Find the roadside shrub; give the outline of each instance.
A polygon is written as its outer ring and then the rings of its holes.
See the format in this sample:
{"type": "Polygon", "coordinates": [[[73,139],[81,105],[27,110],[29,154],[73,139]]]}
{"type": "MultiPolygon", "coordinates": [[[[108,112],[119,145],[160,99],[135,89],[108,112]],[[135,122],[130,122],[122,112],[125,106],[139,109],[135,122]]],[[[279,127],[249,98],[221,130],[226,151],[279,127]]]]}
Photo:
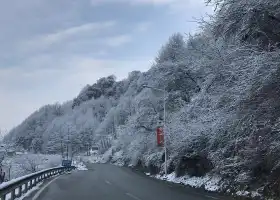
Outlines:
{"type": "Polygon", "coordinates": [[[180,161],[175,170],[176,176],[178,177],[187,174],[191,176],[195,176],[199,177],[203,176],[207,173],[211,171],[213,169],[213,165],[211,161],[205,156],[201,155],[193,155],[191,156],[185,156],[181,157],[180,161]]]}

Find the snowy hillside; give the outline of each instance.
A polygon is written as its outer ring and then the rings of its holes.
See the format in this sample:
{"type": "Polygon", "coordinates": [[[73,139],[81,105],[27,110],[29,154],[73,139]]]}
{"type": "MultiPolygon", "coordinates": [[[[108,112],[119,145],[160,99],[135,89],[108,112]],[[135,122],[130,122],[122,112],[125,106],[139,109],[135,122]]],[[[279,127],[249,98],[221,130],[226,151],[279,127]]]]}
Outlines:
{"type": "Polygon", "coordinates": [[[151,69],[146,72],[131,71],[128,78],[117,82],[114,76],[102,78],[92,85],[87,85],[74,100],[61,105],[48,105],[35,112],[6,136],[5,141],[12,142],[30,151],[48,153],[64,153],[65,141],[69,136],[73,153],[86,152],[93,145],[99,145],[107,157],[108,161],[117,162],[142,168],[153,174],[163,173],[164,155],[163,149],[157,147],[155,137],[156,126],[163,113],[163,93],[142,86],[146,85],[167,90],[167,120],[168,173],[175,172],[177,176],[204,176],[209,173],[222,177],[223,190],[242,190],[257,191],[268,196],[277,196],[280,182],[277,178],[279,174],[280,131],[280,52],[279,48],[280,14],[280,2],[273,0],[242,0],[238,1],[224,0],[208,1],[218,4],[216,13],[209,22],[202,23],[201,33],[187,37],[175,33],[162,48],[151,69]],[[236,18],[236,12],[241,13],[236,18]]]}

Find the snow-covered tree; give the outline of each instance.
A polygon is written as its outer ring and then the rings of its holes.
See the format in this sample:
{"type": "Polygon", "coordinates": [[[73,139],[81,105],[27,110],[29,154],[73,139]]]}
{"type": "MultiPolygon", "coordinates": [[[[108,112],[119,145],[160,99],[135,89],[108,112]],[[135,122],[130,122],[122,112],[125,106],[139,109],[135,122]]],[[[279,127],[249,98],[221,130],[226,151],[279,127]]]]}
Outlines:
{"type": "Polygon", "coordinates": [[[184,38],[180,33],[176,33],[170,37],[168,43],[163,46],[159,53],[158,58],[157,56],[156,61],[157,63],[170,62],[175,62],[182,61],[185,57],[185,51],[186,45],[184,39],[184,38]]]}
{"type": "Polygon", "coordinates": [[[280,40],[279,31],[280,33],[280,2],[273,0],[240,0],[236,1],[228,0],[222,1],[214,1],[214,3],[219,4],[218,9],[216,16],[213,30],[216,37],[223,37],[229,39],[238,40],[241,42],[245,42],[267,48],[279,44],[280,40]]]}

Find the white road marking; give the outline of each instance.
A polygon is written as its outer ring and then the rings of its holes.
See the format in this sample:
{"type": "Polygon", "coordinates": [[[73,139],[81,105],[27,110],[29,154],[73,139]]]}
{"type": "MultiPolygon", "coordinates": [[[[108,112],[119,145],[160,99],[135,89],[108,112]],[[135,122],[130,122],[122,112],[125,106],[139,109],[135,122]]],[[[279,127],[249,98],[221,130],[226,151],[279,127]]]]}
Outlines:
{"type": "Polygon", "coordinates": [[[136,200],[141,200],[141,199],[137,197],[132,194],[128,193],[126,193],[126,195],[136,200]]]}
{"type": "Polygon", "coordinates": [[[46,188],[53,182],[61,176],[59,176],[55,178],[45,185],[36,193],[32,199],[32,200],[36,200],[38,198],[45,188],[46,188]]]}
{"type": "Polygon", "coordinates": [[[219,200],[219,198],[206,195],[204,195],[205,197],[213,199],[219,200]]]}
{"type": "Polygon", "coordinates": [[[106,183],[110,185],[112,185],[112,183],[106,180],[105,181],[106,183]]]}
{"type": "Polygon", "coordinates": [[[220,198],[215,197],[207,195],[203,195],[203,194],[197,192],[193,192],[193,194],[195,194],[199,196],[203,196],[207,198],[216,199],[214,200],[219,200],[220,198]]]}

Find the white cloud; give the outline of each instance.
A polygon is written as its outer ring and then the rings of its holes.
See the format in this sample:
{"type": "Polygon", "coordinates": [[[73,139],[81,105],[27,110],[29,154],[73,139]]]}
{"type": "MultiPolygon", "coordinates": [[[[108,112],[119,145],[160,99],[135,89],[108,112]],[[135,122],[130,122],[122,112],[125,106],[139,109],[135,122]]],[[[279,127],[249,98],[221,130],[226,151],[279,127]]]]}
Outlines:
{"type": "Polygon", "coordinates": [[[132,39],[131,35],[125,34],[124,35],[120,35],[107,38],[103,39],[103,42],[102,43],[108,46],[115,47],[121,46],[125,44],[130,42],[132,39]]]}
{"type": "Polygon", "coordinates": [[[207,12],[211,14],[212,12],[213,14],[213,6],[206,6],[204,0],[91,0],[91,5],[93,6],[97,6],[106,3],[127,3],[134,6],[141,5],[151,5],[160,6],[164,5],[169,7],[169,13],[174,14],[180,14],[187,15],[188,17],[188,12],[201,13],[201,15],[204,15],[206,11],[207,12]]]}
{"type": "Polygon", "coordinates": [[[53,44],[52,43],[61,41],[75,35],[80,34],[86,32],[98,31],[99,32],[103,30],[104,29],[111,27],[115,25],[115,22],[113,21],[108,21],[106,22],[101,22],[93,23],[89,23],[73,27],[60,31],[59,31],[56,33],[50,34],[42,37],[41,39],[47,43],[53,44]]]}
{"type": "Polygon", "coordinates": [[[102,22],[88,23],[80,25],[57,31],[58,32],[43,35],[31,40],[23,42],[20,46],[21,50],[25,51],[30,51],[30,49],[37,50],[42,50],[49,47],[50,46],[64,41],[76,36],[81,37],[85,36],[82,34],[84,34],[88,33],[92,35],[94,34],[98,34],[107,29],[114,27],[116,23],[116,21],[106,21],[102,22]]]}
{"type": "Polygon", "coordinates": [[[187,14],[191,13],[196,15],[205,15],[206,12],[211,13],[212,13],[213,7],[209,6],[206,6],[205,1],[203,0],[174,0],[174,3],[169,4],[172,15],[173,14],[179,13],[178,12],[187,14]]]}
{"type": "Polygon", "coordinates": [[[177,1],[179,0],[91,0],[91,4],[94,6],[105,3],[129,3],[133,5],[142,4],[156,4],[154,5],[167,4],[172,3],[177,1]]]}
{"type": "Polygon", "coordinates": [[[100,50],[94,54],[97,56],[104,56],[108,54],[109,53],[105,50],[100,50]]]}
{"type": "Polygon", "coordinates": [[[136,25],[135,31],[138,32],[145,32],[151,27],[152,23],[150,22],[140,22],[140,23],[136,25]]]}
{"type": "Polygon", "coordinates": [[[93,6],[97,6],[101,4],[108,3],[128,3],[131,5],[143,5],[147,4],[154,5],[166,5],[177,6],[179,5],[184,7],[188,6],[189,7],[196,7],[201,5],[201,4],[205,5],[204,1],[202,0],[91,0],[91,5],[93,6]]]}

